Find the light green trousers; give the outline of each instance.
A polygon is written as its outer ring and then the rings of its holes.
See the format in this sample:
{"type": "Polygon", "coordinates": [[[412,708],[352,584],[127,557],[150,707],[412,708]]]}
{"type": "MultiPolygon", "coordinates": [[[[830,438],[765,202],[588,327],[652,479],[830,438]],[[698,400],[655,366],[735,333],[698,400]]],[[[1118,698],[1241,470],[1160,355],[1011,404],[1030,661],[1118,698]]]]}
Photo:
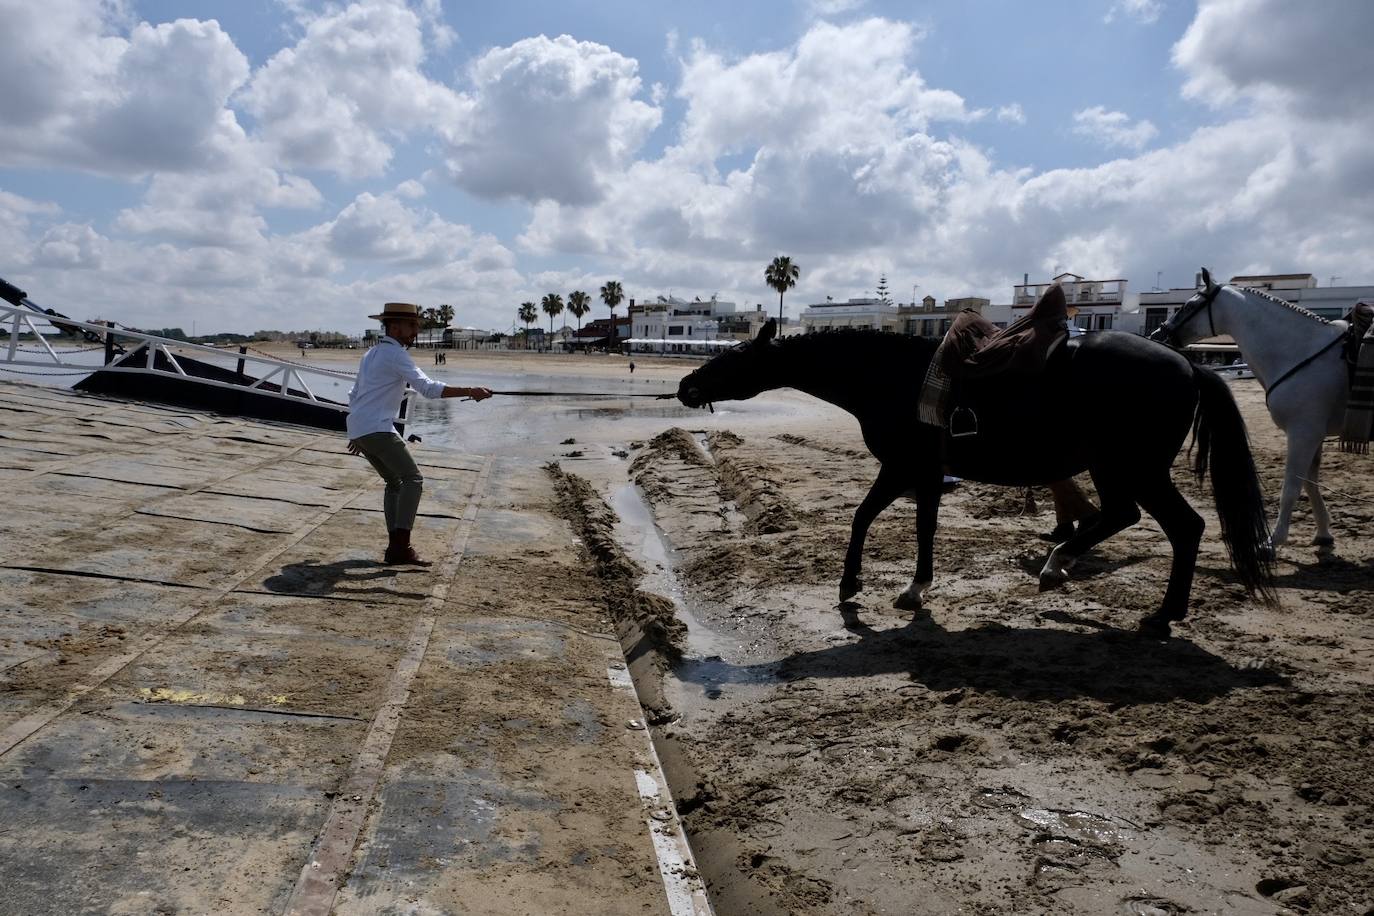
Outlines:
{"type": "Polygon", "coordinates": [[[363,454],[386,483],[383,504],[385,520],[388,532],[400,529],[409,530],[413,528],[423,488],[423,478],[404,441],[396,433],[380,432],[360,437],[356,441],[363,454]]]}

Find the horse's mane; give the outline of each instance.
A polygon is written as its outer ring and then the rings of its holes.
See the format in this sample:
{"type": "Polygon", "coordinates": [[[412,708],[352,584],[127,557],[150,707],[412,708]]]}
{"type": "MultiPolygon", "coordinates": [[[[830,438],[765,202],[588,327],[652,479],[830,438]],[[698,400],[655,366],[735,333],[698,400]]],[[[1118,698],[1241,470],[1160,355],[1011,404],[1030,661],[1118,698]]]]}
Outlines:
{"type": "Polygon", "coordinates": [[[876,350],[896,354],[930,356],[939,344],[938,340],[865,328],[828,329],[780,338],[777,345],[781,348],[798,353],[822,349],[826,355],[834,357],[844,356],[850,353],[871,354],[876,350]]]}
{"type": "Polygon", "coordinates": [[[1307,309],[1279,297],[1266,290],[1250,287],[1237,287],[1245,292],[1259,297],[1263,299],[1280,305],[1304,317],[1309,318],[1323,324],[1331,324],[1331,321],[1316,314],[1307,309]]]}

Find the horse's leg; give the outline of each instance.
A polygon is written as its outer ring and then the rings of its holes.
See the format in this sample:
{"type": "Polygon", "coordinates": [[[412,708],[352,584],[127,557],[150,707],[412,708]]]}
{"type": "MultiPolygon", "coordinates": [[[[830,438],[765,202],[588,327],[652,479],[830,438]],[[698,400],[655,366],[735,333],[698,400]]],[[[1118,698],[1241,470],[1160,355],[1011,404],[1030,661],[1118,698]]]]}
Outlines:
{"type": "Polygon", "coordinates": [[[1306,425],[1290,429],[1288,433],[1284,478],[1280,498],[1278,514],[1271,535],[1271,554],[1286,543],[1292,512],[1298,496],[1304,474],[1310,469],[1321,440],[1320,432],[1306,425]]]}
{"type": "Polygon", "coordinates": [[[910,486],[907,478],[883,466],[867,494],[856,510],[852,523],[851,536],[845,556],[844,570],[839,589],[839,601],[845,602],[863,589],[860,577],[863,549],[869,527],[879,514],[910,486]]]}
{"type": "Polygon", "coordinates": [[[1057,588],[1067,580],[1070,569],[1081,555],[1122,530],[1135,524],[1141,517],[1132,491],[1136,485],[1131,478],[1136,473],[1134,468],[1123,467],[1104,474],[1099,468],[1092,469],[1092,478],[1099,495],[1101,507],[1095,521],[1085,526],[1063,543],[1053,548],[1039,577],[1040,591],[1057,588]]]}
{"type": "Polygon", "coordinates": [[[893,606],[903,610],[918,611],[922,608],[923,594],[933,581],[933,547],[938,517],[942,479],[938,476],[919,482],[916,489],[917,509],[918,555],[916,572],[910,585],[894,599],[893,606]]]}
{"type": "Polygon", "coordinates": [[[1162,475],[1152,476],[1139,491],[1138,500],[1142,508],[1156,520],[1170,542],[1173,553],[1169,578],[1162,604],[1159,610],[1143,619],[1138,627],[1142,635],[1164,638],[1170,635],[1170,622],[1184,619],[1186,613],[1200,544],[1205,525],[1203,519],[1184,498],[1165,471],[1162,475]]]}
{"type": "Polygon", "coordinates": [[[1316,533],[1311,544],[1317,547],[1317,555],[1323,557],[1330,556],[1334,551],[1334,538],[1330,529],[1330,516],[1319,488],[1319,480],[1323,442],[1319,441],[1304,483],[1304,489],[1308,496],[1309,503],[1316,527],[1316,533]]]}

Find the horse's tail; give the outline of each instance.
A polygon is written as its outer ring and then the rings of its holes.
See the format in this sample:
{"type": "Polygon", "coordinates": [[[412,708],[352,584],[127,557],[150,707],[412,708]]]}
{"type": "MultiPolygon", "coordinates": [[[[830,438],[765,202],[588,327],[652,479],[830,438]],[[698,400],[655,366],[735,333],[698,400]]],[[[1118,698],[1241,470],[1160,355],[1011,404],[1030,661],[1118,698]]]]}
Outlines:
{"type": "Polygon", "coordinates": [[[1194,372],[1199,398],[1193,425],[1195,441],[1194,472],[1199,481],[1209,472],[1222,535],[1235,572],[1247,592],[1268,603],[1275,603],[1272,561],[1268,546],[1270,534],[1261,490],[1242,417],[1226,382],[1216,372],[1195,365],[1194,372]]]}

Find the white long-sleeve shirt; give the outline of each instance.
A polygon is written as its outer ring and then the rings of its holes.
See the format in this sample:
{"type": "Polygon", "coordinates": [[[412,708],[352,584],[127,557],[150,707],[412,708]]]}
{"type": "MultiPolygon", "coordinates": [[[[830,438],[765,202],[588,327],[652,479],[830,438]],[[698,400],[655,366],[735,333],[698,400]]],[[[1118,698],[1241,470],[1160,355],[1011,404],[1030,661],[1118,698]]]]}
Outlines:
{"type": "Polygon", "coordinates": [[[445,384],[431,379],[419,369],[401,344],[389,336],[384,337],[361,358],[356,383],[350,391],[347,421],[347,436],[352,439],[378,432],[393,432],[407,383],[425,398],[441,398],[445,384]]]}

